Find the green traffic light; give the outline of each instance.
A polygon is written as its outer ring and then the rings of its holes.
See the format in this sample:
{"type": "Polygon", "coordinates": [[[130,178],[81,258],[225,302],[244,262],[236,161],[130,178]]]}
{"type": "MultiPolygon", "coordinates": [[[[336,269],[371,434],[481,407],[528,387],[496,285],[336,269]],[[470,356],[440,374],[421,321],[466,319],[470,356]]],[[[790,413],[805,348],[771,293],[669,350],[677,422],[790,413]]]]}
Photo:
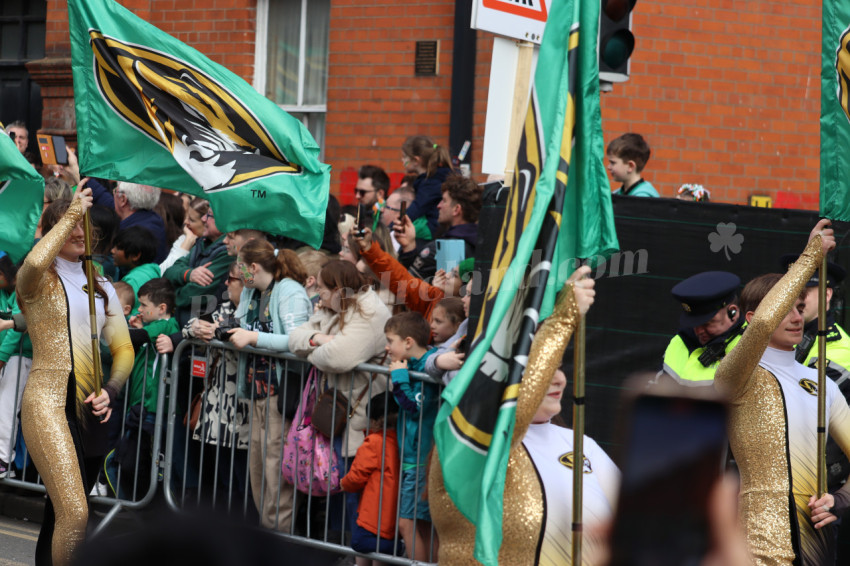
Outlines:
{"type": "Polygon", "coordinates": [[[620,29],[603,39],[600,48],[600,58],[605,65],[612,69],[617,69],[626,62],[633,52],[635,44],[635,39],[633,34],[627,29],[620,29]]]}

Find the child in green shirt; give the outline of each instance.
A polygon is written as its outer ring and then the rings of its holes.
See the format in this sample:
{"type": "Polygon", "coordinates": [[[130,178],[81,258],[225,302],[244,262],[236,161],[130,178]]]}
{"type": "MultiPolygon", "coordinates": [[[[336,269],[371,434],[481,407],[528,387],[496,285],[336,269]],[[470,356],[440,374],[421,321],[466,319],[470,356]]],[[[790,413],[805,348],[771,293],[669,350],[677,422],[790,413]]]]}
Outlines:
{"type": "Polygon", "coordinates": [[[130,377],[128,394],[129,398],[128,404],[130,408],[141,404],[146,414],[155,414],[159,380],[160,368],[158,362],[158,353],[155,349],[156,340],[161,334],[169,335],[179,332],[179,327],[172,315],[175,303],[175,293],[170,283],[164,278],[152,279],[141,286],[138,293],[139,314],[131,317],[128,324],[132,327],[144,329],[148,335],[149,341],[142,345],[136,355],[134,366],[130,377]]]}

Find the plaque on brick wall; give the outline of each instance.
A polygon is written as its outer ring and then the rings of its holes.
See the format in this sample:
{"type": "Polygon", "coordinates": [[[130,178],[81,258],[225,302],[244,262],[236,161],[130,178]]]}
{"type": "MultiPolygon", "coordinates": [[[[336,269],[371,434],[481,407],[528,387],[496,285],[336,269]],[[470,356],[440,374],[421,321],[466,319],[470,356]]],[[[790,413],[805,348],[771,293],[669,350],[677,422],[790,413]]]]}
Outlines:
{"type": "Polygon", "coordinates": [[[438,73],[438,54],[439,40],[429,40],[427,41],[417,41],[415,52],[415,76],[436,76],[438,73]]]}

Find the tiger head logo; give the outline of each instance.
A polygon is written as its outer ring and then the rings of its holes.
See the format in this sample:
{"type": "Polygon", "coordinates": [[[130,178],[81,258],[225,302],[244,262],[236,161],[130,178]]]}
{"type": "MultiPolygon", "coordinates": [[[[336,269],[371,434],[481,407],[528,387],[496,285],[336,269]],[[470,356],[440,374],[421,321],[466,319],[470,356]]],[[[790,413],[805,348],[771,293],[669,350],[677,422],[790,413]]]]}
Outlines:
{"type": "Polygon", "coordinates": [[[840,35],[839,45],[836,54],[836,67],[838,84],[837,89],[837,94],[839,102],[846,116],[850,119],[850,26],[840,35]]]}
{"type": "Polygon", "coordinates": [[[101,94],[114,111],[130,125],[167,149],[181,166],[208,192],[232,188],[272,175],[301,173],[301,167],[289,161],[260,121],[240,100],[212,77],[195,67],[166,53],[115,39],[91,29],[89,33],[94,57],[93,69],[101,94]]]}

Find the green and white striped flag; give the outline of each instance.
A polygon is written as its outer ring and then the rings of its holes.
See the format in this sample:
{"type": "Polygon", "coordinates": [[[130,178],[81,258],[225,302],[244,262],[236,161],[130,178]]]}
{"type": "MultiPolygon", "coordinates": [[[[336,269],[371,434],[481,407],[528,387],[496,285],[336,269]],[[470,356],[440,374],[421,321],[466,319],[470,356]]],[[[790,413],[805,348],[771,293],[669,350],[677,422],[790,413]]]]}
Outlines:
{"type": "Polygon", "coordinates": [[[37,226],[42,211],[44,188],[44,179],[26,160],[9,136],[0,132],[0,251],[6,252],[14,262],[19,261],[32,247],[37,226]]]}
{"type": "Polygon", "coordinates": [[[445,391],[434,432],[446,491],[462,514],[476,526],[475,557],[485,565],[496,565],[502,538],[502,499],[519,386],[534,332],[540,320],[552,312],[555,297],[576,265],[575,258],[592,258],[611,255],[617,247],[609,185],[602,160],[604,152],[599,101],[598,64],[596,50],[600,3],[577,0],[561,0],[553,3],[545,29],[505,217],[499,234],[491,235],[498,240],[479,324],[475,330],[472,348],[463,367],[445,391]]]}
{"type": "Polygon", "coordinates": [[[316,247],[321,245],[329,190],[330,167],[319,161],[319,147],[303,125],[226,68],[141,19],[112,0],[68,0],[80,166],[84,175],[141,183],[185,192],[209,199],[220,231],[251,228],[291,237],[316,247]]]}

